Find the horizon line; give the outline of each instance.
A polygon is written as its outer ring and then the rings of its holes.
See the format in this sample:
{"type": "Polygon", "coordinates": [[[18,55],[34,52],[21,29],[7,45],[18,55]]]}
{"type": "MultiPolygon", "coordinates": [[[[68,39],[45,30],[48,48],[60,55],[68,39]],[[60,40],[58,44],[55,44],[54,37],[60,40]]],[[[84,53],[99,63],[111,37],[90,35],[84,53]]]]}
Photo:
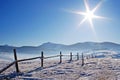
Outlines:
{"type": "Polygon", "coordinates": [[[91,43],[89,42],[94,43],[103,43],[108,42],[109,43],[120,44],[120,43],[111,41],[90,41],[78,42],[69,44],[59,43],[55,42],[51,42],[47,41],[49,42],[45,42],[39,45],[28,45],[18,46],[6,44],[1,45],[3,44],[0,44],[0,46],[6,46],[19,47],[24,47],[28,46],[31,47],[29,46],[33,47],[37,47],[47,43],[50,43],[63,45],[72,45],[80,43],[88,43],[86,42],[91,43]]]}

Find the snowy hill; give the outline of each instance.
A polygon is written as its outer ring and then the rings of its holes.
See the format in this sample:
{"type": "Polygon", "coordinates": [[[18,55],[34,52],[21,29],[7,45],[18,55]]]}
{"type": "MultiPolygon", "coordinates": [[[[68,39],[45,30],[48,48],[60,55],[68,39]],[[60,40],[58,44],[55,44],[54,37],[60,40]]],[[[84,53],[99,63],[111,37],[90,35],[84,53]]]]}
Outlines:
{"type": "MultiPolygon", "coordinates": [[[[67,61],[62,62],[64,63],[59,64],[58,61],[50,61],[50,60],[46,62],[45,61],[44,68],[41,68],[39,64],[41,63],[38,61],[31,61],[19,63],[19,68],[22,73],[18,75],[15,73],[13,73],[11,72],[15,70],[15,68],[14,66],[5,72],[4,72],[3,76],[6,74],[6,77],[3,77],[2,78],[2,73],[0,79],[3,80],[120,80],[120,69],[119,64],[120,66],[120,61],[119,59],[105,58],[93,58],[91,59],[85,60],[85,65],[83,66],[81,66],[81,60],[69,62],[67,61]]],[[[4,63],[0,62],[2,63],[0,64],[5,64],[5,61],[4,63]]]]}
{"type": "Polygon", "coordinates": [[[70,51],[68,50],[72,51],[71,50],[75,51],[78,50],[76,51],[85,50],[120,50],[120,44],[118,44],[110,42],[104,42],[100,43],[94,42],[90,42],[78,43],[70,45],[59,44],[48,42],[49,43],[45,43],[39,46],[25,46],[19,47],[2,45],[0,47],[0,52],[12,52],[12,49],[16,48],[18,52],[34,52],[47,51],[51,51],[49,50],[54,51],[70,51]]]}
{"type": "MultiPolygon", "coordinates": [[[[85,63],[82,67],[82,60],[80,57],[78,60],[76,56],[73,56],[72,61],[70,60],[70,56],[63,56],[62,59],[62,63],[59,63],[59,57],[57,58],[52,58],[54,59],[48,58],[49,59],[44,59],[44,67],[40,67],[41,64],[40,59],[36,60],[34,60],[19,62],[19,67],[20,73],[18,74],[17,75],[15,67],[14,65],[12,66],[1,74],[0,75],[0,80],[120,80],[120,58],[115,57],[116,55],[119,56],[118,54],[119,54],[118,52],[109,50],[99,50],[95,52],[95,57],[90,57],[90,55],[84,55],[84,63],[85,63]],[[99,57],[102,55],[104,55],[104,57],[99,57]]],[[[7,65],[11,63],[8,61],[0,60],[0,69],[2,69],[7,65]]],[[[47,44],[46,44],[47,46],[49,45],[47,44]]],[[[49,44],[51,44],[50,42],[49,44]]]]}

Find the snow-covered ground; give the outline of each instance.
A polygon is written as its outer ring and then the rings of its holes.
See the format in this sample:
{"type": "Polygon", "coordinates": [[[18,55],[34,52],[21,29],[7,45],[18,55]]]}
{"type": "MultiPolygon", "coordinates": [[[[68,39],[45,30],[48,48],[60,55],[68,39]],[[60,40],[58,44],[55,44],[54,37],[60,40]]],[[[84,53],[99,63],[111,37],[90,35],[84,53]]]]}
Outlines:
{"type": "MultiPolygon", "coordinates": [[[[44,68],[41,68],[40,65],[41,65],[39,59],[38,61],[34,61],[20,62],[19,64],[19,68],[21,72],[22,73],[17,74],[14,72],[12,71],[15,71],[15,67],[13,66],[9,69],[4,72],[1,76],[6,75],[6,77],[5,78],[9,80],[10,78],[14,80],[120,80],[120,59],[116,59],[111,57],[111,55],[110,55],[104,58],[95,58],[85,59],[85,65],[83,66],[81,66],[81,60],[75,60],[71,62],[66,60],[64,61],[63,61],[60,65],[59,60],[49,60],[49,59],[44,61],[44,68]]],[[[1,60],[0,65],[0,69],[4,67],[4,66],[9,63],[3,62],[1,60]]],[[[113,53],[116,54],[113,51],[111,54],[113,53]]]]}

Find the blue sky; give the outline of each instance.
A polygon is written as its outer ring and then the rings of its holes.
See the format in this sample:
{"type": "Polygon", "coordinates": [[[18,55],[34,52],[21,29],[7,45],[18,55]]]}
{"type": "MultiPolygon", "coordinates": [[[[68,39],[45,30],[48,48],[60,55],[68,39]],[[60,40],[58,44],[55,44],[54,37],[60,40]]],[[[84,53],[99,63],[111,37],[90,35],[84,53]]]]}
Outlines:
{"type": "MultiPolygon", "coordinates": [[[[91,41],[98,42],[108,41],[113,42],[120,43],[120,34],[119,36],[120,26],[120,0],[103,0],[101,6],[96,10],[95,14],[100,16],[104,16],[110,19],[93,19],[94,28],[95,30],[95,34],[90,27],[90,25],[87,21],[80,25],[81,26],[78,25],[84,17],[85,16],[75,14],[68,12],[71,10],[77,11],[81,11],[85,12],[85,8],[83,0],[0,0],[0,45],[4,45],[5,44],[17,46],[30,45],[34,45],[36,46],[46,42],[52,42],[66,44],[71,44],[79,42],[91,41]]],[[[89,5],[91,9],[101,0],[88,0],[89,5]]]]}

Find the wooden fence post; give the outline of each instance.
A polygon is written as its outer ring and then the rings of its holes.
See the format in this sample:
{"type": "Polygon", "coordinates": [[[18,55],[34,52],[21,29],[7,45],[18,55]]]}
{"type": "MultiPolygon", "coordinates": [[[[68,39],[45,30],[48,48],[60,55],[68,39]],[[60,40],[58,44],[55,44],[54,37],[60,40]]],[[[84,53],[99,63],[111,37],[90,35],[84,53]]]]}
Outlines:
{"type": "Polygon", "coordinates": [[[84,64],[84,57],[82,52],[82,67],[84,64]]]}
{"type": "Polygon", "coordinates": [[[72,52],[70,52],[70,61],[72,61],[72,52]]]}
{"type": "Polygon", "coordinates": [[[15,62],[16,72],[19,73],[20,72],[19,69],[17,59],[16,49],[13,49],[15,62]]]}
{"type": "Polygon", "coordinates": [[[91,58],[94,58],[93,54],[91,54],[91,58]]]}
{"type": "Polygon", "coordinates": [[[89,55],[86,55],[86,59],[89,59],[88,56],[89,55]]]}
{"type": "Polygon", "coordinates": [[[60,52],[60,63],[62,63],[62,52],[60,52]]]}
{"type": "Polygon", "coordinates": [[[91,53],[91,58],[93,58],[93,55],[91,53]]]}
{"type": "Polygon", "coordinates": [[[94,55],[94,58],[96,58],[96,55],[94,55]]]}
{"type": "Polygon", "coordinates": [[[43,54],[43,50],[41,53],[41,67],[43,67],[43,61],[44,57],[43,54]]]}
{"type": "Polygon", "coordinates": [[[77,60],[79,60],[79,53],[77,53],[77,60]]]}

